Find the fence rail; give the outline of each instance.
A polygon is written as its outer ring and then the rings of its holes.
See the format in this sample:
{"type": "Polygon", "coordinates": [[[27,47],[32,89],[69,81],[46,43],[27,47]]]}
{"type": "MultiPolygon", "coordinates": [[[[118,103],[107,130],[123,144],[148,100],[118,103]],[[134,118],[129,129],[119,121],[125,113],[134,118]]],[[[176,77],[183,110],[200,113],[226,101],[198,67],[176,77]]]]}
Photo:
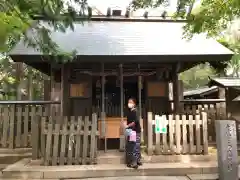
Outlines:
{"type": "Polygon", "coordinates": [[[97,142],[99,134],[97,127],[97,115],[93,113],[92,117],[85,116],[85,118],[80,116],[78,117],[40,117],[34,121],[34,130],[32,135],[36,142],[33,145],[33,159],[42,158],[44,159],[44,165],[62,165],[69,164],[67,165],[78,164],[95,164],[97,156],[97,142]]]}
{"type": "Polygon", "coordinates": [[[148,136],[147,150],[149,155],[153,154],[208,154],[208,134],[207,119],[207,115],[204,111],[199,115],[170,115],[166,116],[167,132],[166,134],[159,134],[154,132],[155,125],[155,121],[153,118],[153,113],[148,111],[148,132],[147,136],[148,136]]]}

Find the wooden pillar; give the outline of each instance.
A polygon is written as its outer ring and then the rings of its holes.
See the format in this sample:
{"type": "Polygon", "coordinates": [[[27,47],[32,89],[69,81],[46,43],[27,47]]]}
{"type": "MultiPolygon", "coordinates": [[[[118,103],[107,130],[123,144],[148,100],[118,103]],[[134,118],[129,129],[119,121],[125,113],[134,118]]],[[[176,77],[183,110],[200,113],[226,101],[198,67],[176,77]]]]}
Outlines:
{"type": "Polygon", "coordinates": [[[174,113],[180,113],[183,109],[183,104],[181,104],[181,100],[183,100],[183,85],[179,80],[179,75],[178,73],[180,69],[181,65],[179,62],[177,63],[173,66],[172,74],[173,88],[173,97],[174,109],[174,113]]]}
{"type": "MultiPolygon", "coordinates": [[[[124,96],[123,87],[123,65],[121,64],[119,65],[120,79],[120,94],[121,92],[120,96],[121,100],[120,98],[121,118],[121,122],[123,122],[124,114],[124,104],[123,100],[124,96]]],[[[122,151],[125,149],[125,138],[124,134],[121,134],[120,137],[120,146],[119,150],[122,151]]]]}
{"type": "Polygon", "coordinates": [[[225,99],[225,102],[221,102],[220,105],[220,107],[219,112],[217,116],[219,117],[217,118],[224,119],[227,117],[226,108],[227,108],[226,105],[226,99],[227,101],[226,97],[226,93],[225,90],[226,92],[225,88],[221,87],[218,87],[218,98],[221,99],[225,99]]]}
{"type": "Polygon", "coordinates": [[[70,102],[69,96],[70,88],[69,83],[68,79],[69,81],[69,77],[70,69],[69,64],[63,64],[61,68],[61,115],[64,116],[68,116],[70,113],[70,109],[69,106],[70,108],[69,100],[70,102]]]}
{"type": "MultiPolygon", "coordinates": [[[[61,101],[61,83],[57,82],[56,82],[53,80],[51,80],[51,101],[61,101]]],[[[60,114],[60,109],[61,105],[57,104],[54,104],[50,105],[50,111],[51,115],[60,114]]]]}
{"type": "MultiPolygon", "coordinates": [[[[50,86],[49,84],[51,93],[50,95],[51,97],[50,96],[51,101],[61,101],[61,84],[56,82],[55,79],[54,71],[52,67],[51,66],[50,82],[50,86]]],[[[60,112],[60,105],[58,104],[52,104],[47,108],[49,108],[49,112],[50,114],[48,115],[52,115],[59,114],[60,112]]]]}
{"type": "Polygon", "coordinates": [[[231,98],[230,97],[229,88],[226,87],[225,89],[225,93],[226,105],[226,115],[227,119],[229,119],[231,115],[230,108],[231,98]]]}
{"type": "Polygon", "coordinates": [[[104,135],[104,150],[106,153],[107,149],[107,145],[106,130],[106,120],[105,105],[105,77],[104,73],[105,69],[104,67],[104,63],[102,63],[101,72],[102,73],[101,80],[101,133],[103,137],[104,135]]]}
{"type": "Polygon", "coordinates": [[[178,113],[180,110],[180,105],[179,90],[179,86],[180,88],[178,78],[178,74],[174,73],[173,82],[173,95],[174,109],[174,113],[178,113]]]}
{"type": "Polygon", "coordinates": [[[140,64],[138,64],[138,73],[139,71],[138,80],[138,98],[139,106],[138,104],[139,112],[139,117],[141,128],[142,128],[141,133],[141,140],[142,142],[144,137],[143,130],[143,126],[142,111],[142,76],[140,74],[140,64]]]}
{"type": "MultiPolygon", "coordinates": [[[[51,98],[51,84],[50,80],[44,80],[44,101],[49,101],[51,98]]],[[[30,91],[30,88],[29,89],[30,91]]]]}
{"type": "Polygon", "coordinates": [[[184,85],[182,80],[178,80],[179,88],[178,87],[179,93],[178,91],[179,97],[179,102],[180,100],[179,105],[179,111],[182,112],[184,111],[184,104],[180,102],[184,100],[184,93],[183,95],[184,89],[184,85]]]}

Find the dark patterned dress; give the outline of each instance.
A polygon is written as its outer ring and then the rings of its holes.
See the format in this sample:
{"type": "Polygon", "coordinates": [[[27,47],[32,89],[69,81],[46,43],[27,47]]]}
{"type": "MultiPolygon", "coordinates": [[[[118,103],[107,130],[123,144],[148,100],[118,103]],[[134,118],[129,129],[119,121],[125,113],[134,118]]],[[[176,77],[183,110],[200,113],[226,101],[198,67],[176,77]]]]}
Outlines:
{"type": "Polygon", "coordinates": [[[135,109],[131,110],[129,110],[127,117],[127,125],[131,124],[129,123],[135,122],[135,126],[133,127],[128,127],[134,131],[136,131],[136,142],[133,142],[129,141],[129,137],[126,137],[126,164],[135,164],[141,161],[141,153],[140,146],[141,140],[140,136],[141,132],[141,128],[139,120],[139,116],[137,110],[135,109]]]}

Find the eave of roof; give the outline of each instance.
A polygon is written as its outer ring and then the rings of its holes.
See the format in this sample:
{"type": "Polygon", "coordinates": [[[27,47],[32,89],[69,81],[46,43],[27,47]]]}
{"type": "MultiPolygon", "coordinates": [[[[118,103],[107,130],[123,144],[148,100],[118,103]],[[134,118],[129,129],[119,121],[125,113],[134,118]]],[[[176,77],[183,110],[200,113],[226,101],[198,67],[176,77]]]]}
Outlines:
{"type": "Polygon", "coordinates": [[[232,100],[234,101],[240,101],[240,95],[238,96],[237,97],[232,100]]]}
{"type": "Polygon", "coordinates": [[[214,86],[210,87],[202,87],[195,89],[184,91],[184,97],[190,96],[201,95],[205,94],[205,95],[210,93],[215,92],[219,89],[218,88],[217,86],[214,86]]]}
{"type": "MultiPolygon", "coordinates": [[[[102,21],[115,22],[159,22],[178,23],[186,23],[188,20],[180,18],[174,19],[176,18],[169,17],[163,18],[159,16],[148,16],[148,18],[146,18],[142,16],[132,16],[127,18],[124,16],[111,16],[109,17],[105,15],[94,15],[92,17],[84,16],[86,17],[81,16],[79,17],[74,17],[74,21],[77,22],[88,22],[99,21],[104,22],[102,21]]],[[[48,21],[49,19],[49,17],[42,16],[40,15],[39,15],[31,17],[35,20],[42,21],[48,21]]]]}
{"type": "Polygon", "coordinates": [[[213,86],[228,87],[240,87],[240,78],[223,77],[219,78],[211,78],[210,76],[209,86],[213,86]]]}

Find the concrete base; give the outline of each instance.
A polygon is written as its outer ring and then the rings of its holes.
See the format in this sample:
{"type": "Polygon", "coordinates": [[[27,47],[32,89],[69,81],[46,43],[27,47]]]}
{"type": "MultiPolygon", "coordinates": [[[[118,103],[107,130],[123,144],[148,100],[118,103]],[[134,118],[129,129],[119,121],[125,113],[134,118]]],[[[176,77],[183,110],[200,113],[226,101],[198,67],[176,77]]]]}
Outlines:
{"type": "Polygon", "coordinates": [[[56,179],[87,178],[108,177],[131,176],[184,176],[188,174],[204,174],[217,173],[217,166],[216,162],[211,162],[203,163],[205,162],[191,163],[155,163],[154,165],[151,163],[146,163],[137,170],[128,168],[124,165],[119,164],[117,165],[110,164],[92,165],[84,165],[80,166],[76,165],[72,166],[40,166],[39,163],[41,163],[36,161],[32,162],[29,157],[29,159],[26,158],[12,165],[10,165],[2,171],[2,177],[16,179],[20,178],[29,179],[35,179],[39,178],[46,179],[56,179]]]}

